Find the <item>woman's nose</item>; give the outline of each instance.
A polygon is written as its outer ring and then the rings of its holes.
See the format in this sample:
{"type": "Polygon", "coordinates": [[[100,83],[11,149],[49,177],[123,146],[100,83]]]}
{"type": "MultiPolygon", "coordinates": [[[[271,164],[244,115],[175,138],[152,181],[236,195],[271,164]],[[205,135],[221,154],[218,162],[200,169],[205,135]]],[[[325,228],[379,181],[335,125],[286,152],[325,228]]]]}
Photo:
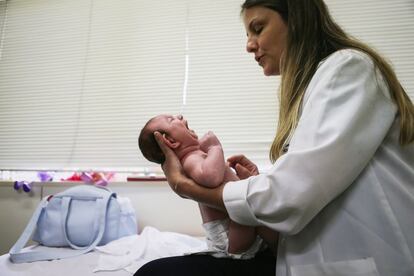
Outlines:
{"type": "Polygon", "coordinates": [[[256,51],[258,47],[256,40],[249,38],[247,41],[246,47],[246,51],[250,53],[256,51]]]}
{"type": "Polygon", "coordinates": [[[175,116],[178,118],[176,119],[182,120],[183,119],[183,115],[179,114],[175,116]]]}

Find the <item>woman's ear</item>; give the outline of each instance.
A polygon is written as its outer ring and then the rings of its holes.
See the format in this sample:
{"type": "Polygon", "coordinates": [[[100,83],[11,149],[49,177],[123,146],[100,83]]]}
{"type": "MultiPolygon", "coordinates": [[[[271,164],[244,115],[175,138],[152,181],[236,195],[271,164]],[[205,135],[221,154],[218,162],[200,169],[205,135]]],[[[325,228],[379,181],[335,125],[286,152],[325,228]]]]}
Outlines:
{"type": "Polygon", "coordinates": [[[165,144],[170,147],[170,148],[175,149],[179,147],[181,143],[177,141],[168,135],[164,133],[162,136],[165,144]]]}

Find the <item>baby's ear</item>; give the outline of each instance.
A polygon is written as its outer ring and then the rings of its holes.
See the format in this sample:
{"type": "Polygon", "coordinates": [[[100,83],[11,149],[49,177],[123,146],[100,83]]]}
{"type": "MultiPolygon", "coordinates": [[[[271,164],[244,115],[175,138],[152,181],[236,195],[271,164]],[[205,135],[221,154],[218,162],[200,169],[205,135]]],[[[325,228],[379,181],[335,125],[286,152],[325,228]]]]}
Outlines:
{"type": "Polygon", "coordinates": [[[174,149],[178,148],[180,146],[180,142],[177,141],[168,135],[164,133],[162,136],[165,144],[171,148],[174,149]]]}

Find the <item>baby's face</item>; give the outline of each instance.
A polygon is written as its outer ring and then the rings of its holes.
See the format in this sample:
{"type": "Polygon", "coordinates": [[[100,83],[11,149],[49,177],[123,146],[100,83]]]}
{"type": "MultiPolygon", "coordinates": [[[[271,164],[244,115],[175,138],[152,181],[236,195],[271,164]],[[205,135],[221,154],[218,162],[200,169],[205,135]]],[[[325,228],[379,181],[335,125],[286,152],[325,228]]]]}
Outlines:
{"type": "Polygon", "coordinates": [[[193,144],[194,140],[198,141],[198,137],[194,131],[188,128],[188,122],[184,119],[182,115],[159,115],[152,120],[150,127],[155,130],[162,130],[164,133],[180,143],[189,143],[193,144]]]}

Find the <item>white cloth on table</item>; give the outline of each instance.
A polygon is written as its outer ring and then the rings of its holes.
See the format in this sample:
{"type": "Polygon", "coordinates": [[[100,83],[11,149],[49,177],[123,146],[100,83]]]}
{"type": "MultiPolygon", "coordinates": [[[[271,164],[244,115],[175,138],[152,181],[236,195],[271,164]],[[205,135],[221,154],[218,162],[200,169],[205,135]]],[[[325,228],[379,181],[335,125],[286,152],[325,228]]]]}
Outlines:
{"type": "Polygon", "coordinates": [[[162,232],[150,226],[144,228],[141,234],[125,237],[111,242],[106,245],[97,247],[95,250],[101,253],[99,257],[97,265],[93,272],[104,271],[125,270],[133,274],[143,265],[153,260],[165,257],[178,256],[201,251],[207,248],[206,242],[202,239],[182,234],[170,232],[162,232]]]}
{"type": "MultiPolygon", "coordinates": [[[[131,274],[125,270],[111,271],[103,271],[98,274],[94,273],[93,271],[98,261],[100,253],[96,251],[94,251],[75,257],[50,261],[40,261],[28,263],[12,263],[10,260],[9,254],[0,255],[0,276],[57,276],[55,275],[64,276],[70,276],[74,275],[85,276],[130,276],[131,274]]],[[[33,250],[49,252],[50,247],[41,246],[35,245],[37,246],[30,246],[24,249],[23,252],[29,252],[33,250]]],[[[61,248],[62,251],[72,251],[72,248],[61,248]]]]}

